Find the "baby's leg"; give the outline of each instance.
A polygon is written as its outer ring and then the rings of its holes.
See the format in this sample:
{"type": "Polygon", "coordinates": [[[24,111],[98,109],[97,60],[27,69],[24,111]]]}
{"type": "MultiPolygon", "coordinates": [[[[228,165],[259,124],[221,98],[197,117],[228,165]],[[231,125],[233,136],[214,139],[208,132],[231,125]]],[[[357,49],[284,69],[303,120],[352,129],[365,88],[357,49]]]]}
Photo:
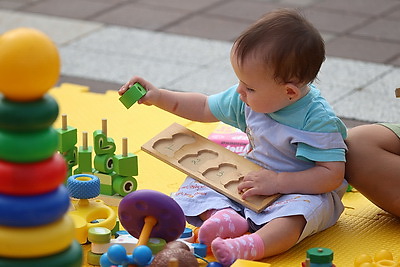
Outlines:
{"type": "Polygon", "coordinates": [[[244,235],[238,238],[228,239],[217,238],[212,242],[211,247],[214,255],[221,264],[226,265],[232,264],[236,259],[259,260],[263,258],[279,254],[288,250],[296,244],[306,224],[306,221],[302,215],[277,218],[271,221],[265,225],[255,233],[248,235],[244,235]]]}
{"type": "Polygon", "coordinates": [[[200,217],[205,220],[203,224],[199,230],[199,238],[200,242],[205,244],[209,246],[213,240],[217,237],[227,238],[228,237],[237,237],[242,235],[248,231],[248,224],[246,219],[239,214],[234,210],[230,208],[225,209],[204,212],[200,217]]]}

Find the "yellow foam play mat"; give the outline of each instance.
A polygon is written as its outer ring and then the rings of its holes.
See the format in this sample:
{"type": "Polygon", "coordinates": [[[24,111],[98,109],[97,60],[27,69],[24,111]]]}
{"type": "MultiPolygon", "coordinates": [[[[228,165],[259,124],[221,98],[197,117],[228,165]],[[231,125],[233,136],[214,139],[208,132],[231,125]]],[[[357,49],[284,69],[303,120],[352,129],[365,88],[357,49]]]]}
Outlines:
{"type": "MultiPolygon", "coordinates": [[[[82,144],[82,132],[88,132],[89,145],[92,141],[92,132],[101,129],[103,119],[107,119],[107,135],[114,139],[117,147],[116,154],[121,153],[121,144],[124,137],[128,138],[128,152],[137,154],[138,161],[137,189],[152,189],[169,195],[176,191],[185,178],[185,174],[141,150],[141,146],[173,123],[178,123],[199,134],[206,137],[216,128],[217,123],[199,123],[183,119],[152,106],[134,104],[130,109],[126,109],[119,100],[119,94],[115,91],[109,91],[104,94],[90,92],[88,87],[72,84],[63,84],[50,90],[50,94],[57,100],[60,108],[60,114],[67,114],[68,125],[75,127],[78,131],[78,146],[82,144]]],[[[352,266],[355,258],[361,254],[367,254],[373,257],[376,252],[384,249],[392,252],[395,261],[400,261],[400,220],[394,217],[378,208],[356,191],[346,193],[343,200],[346,208],[336,225],[327,230],[309,237],[285,253],[274,257],[264,259],[263,262],[268,263],[275,267],[300,266],[305,259],[307,249],[318,247],[330,248],[334,253],[334,265],[343,267],[352,266]]],[[[54,128],[61,127],[61,115],[54,124],[54,128]]],[[[92,266],[85,262],[83,266],[92,266]]],[[[84,245],[86,252],[88,245],[84,245]]],[[[200,266],[207,266],[204,262],[200,266]]]]}

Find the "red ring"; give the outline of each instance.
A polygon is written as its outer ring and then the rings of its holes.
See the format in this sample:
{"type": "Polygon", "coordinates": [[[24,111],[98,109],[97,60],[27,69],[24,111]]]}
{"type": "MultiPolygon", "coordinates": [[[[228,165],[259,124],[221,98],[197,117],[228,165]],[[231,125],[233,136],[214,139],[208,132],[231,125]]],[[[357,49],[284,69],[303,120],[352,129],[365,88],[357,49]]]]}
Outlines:
{"type": "Polygon", "coordinates": [[[0,160],[0,193],[12,195],[35,195],[49,192],[55,189],[66,180],[67,170],[65,159],[59,153],[55,153],[52,157],[42,161],[29,163],[17,163],[0,160]]]}

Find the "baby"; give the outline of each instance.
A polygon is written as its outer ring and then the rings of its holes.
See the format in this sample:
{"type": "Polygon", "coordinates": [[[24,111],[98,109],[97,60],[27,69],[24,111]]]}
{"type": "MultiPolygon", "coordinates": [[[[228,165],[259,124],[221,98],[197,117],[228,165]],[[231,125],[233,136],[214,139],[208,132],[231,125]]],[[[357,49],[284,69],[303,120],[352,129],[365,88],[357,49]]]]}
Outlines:
{"type": "Polygon", "coordinates": [[[344,208],[341,199],[348,185],[344,178],[346,128],[312,82],[316,77],[325,58],[324,42],[319,33],[308,21],[295,10],[279,9],[265,15],[240,35],[233,45],[230,58],[233,69],[239,82],[223,92],[209,96],[193,92],[176,92],[158,88],[142,78],[136,76],[119,89],[121,96],[133,83],[140,82],[148,92],[139,102],[148,105],[154,105],[179,116],[195,121],[206,122],[222,121],[247,133],[252,147],[245,157],[263,167],[260,171],[249,172],[237,186],[244,199],[256,195],[266,196],[281,193],[281,197],[259,214],[232,200],[189,177],[184,182],[174,197],[182,208],[189,223],[199,227],[199,240],[210,246],[216,259],[227,267],[237,259],[257,260],[284,252],[306,237],[323,230],[335,224],[344,208]]]}

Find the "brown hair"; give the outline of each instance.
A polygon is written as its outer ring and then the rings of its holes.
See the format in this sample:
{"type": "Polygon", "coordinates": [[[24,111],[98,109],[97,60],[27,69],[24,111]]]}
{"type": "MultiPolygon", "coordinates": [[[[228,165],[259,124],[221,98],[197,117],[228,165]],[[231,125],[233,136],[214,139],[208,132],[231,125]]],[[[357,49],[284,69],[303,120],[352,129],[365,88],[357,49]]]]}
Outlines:
{"type": "Polygon", "coordinates": [[[323,39],[317,30],[301,14],[294,10],[290,9],[278,9],[265,15],[238,37],[234,43],[232,50],[233,54],[237,57],[239,65],[250,56],[260,60],[265,66],[274,69],[274,78],[277,82],[282,83],[291,82],[303,85],[313,81],[316,77],[322,64],[325,59],[325,48],[323,39]]]}

